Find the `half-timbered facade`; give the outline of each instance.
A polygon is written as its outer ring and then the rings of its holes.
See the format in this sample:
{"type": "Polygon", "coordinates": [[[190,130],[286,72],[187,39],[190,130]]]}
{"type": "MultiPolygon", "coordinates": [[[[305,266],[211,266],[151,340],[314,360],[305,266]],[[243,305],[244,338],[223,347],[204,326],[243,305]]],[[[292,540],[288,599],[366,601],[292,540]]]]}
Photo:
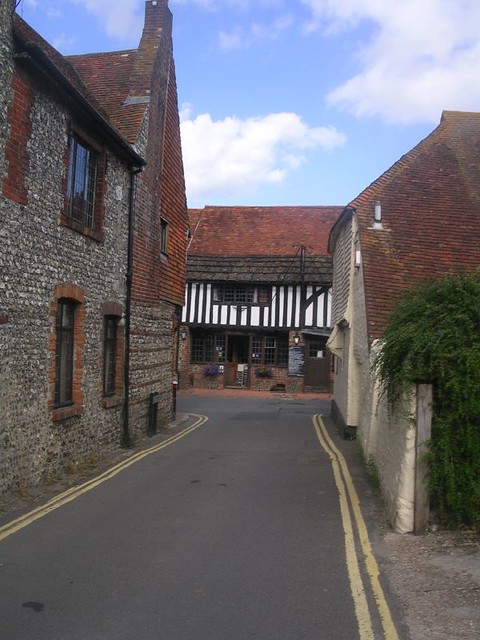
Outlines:
{"type": "Polygon", "coordinates": [[[330,332],[331,316],[331,261],[326,250],[328,233],[340,212],[341,207],[207,207],[202,210],[191,210],[192,239],[187,264],[187,287],[182,319],[180,374],[180,386],[245,386],[257,389],[284,389],[299,392],[305,388],[328,389],[330,376],[325,344],[330,332]]]}

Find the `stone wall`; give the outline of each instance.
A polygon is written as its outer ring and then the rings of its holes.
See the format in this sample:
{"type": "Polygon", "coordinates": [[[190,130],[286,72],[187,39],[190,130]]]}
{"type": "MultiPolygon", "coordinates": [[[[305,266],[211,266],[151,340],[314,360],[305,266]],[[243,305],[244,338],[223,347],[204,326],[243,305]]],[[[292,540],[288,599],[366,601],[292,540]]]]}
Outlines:
{"type": "Polygon", "coordinates": [[[135,304],[132,308],[130,374],[130,416],[131,436],[135,442],[146,435],[148,430],[148,415],[150,394],[154,393],[159,395],[158,412],[158,428],[164,426],[172,419],[172,394],[174,371],[174,350],[172,346],[176,310],[174,306],[164,303],[157,306],[135,304]]]}
{"type": "MultiPolygon", "coordinates": [[[[104,201],[104,241],[100,242],[60,224],[65,204],[66,161],[71,115],[45,84],[24,68],[16,67],[7,89],[8,115],[1,147],[10,149],[7,161],[2,164],[0,208],[1,257],[0,311],[4,320],[0,325],[0,494],[24,485],[35,484],[61,472],[65,467],[119,445],[122,432],[122,401],[105,405],[102,395],[103,328],[105,303],[115,304],[125,308],[125,277],[128,223],[129,171],[112,153],[108,154],[104,201]],[[51,375],[54,370],[55,319],[52,315],[58,286],[69,286],[81,292],[79,303],[83,320],[82,334],[76,344],[76,354],[81,360],[80,398],[74,414],[56,415],[52,403],[51,375]],[[21,132],[20,144],[12,145],[12,124],[17,117],[16,130],[21,132]],[[14,170],[17,156],[22,158],[23,174],[19,176],[14,170]],[[20,93],[28,98],[19,114],[16,107],[20,93]],[[15,189],[22,195],[14,198],[15,189]]],[[[6,51],[3,47],[1,65],[3,78],[7,78],[11,62],[5,61],[6,51]]],[[[2,96],[2,114],[6,113],[2,96]]]]}

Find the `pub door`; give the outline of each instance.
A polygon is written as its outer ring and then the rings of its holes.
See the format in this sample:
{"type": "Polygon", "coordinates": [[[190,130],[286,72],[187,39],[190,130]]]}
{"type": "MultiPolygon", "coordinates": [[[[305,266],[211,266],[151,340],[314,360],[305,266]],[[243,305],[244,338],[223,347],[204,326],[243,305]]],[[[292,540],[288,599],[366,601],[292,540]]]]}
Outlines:
{"type": "Polygon", "coordinates": [[[249,387],[248,359],[250,340],[250,336],[232,335],[227,335],[227,358],[226,367],[225,386],[249,387]]]}

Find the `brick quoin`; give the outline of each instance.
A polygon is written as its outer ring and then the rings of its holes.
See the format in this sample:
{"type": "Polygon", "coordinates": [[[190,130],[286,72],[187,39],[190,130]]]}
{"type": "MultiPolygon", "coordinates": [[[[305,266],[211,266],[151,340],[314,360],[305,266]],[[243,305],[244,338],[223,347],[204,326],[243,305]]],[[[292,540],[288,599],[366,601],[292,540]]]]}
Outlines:
{"type": "Polygon", "coordinates": [[[26,205],[28,201],[28,194],[25,182],[25,177],[29,173],[30,161],[28,150],[28,143],[32,134],[32,127],[30,115],[34,102],[34,89],[28,76],[21,70],[16,68],[13,75],[12,81],[13,99],[8,110],[7,119],[10,126],[9,136],[5,148],[5,157],[8,163],[8,172],[4,179],[2,192],[5,197],[19,204],[26,205]]]}

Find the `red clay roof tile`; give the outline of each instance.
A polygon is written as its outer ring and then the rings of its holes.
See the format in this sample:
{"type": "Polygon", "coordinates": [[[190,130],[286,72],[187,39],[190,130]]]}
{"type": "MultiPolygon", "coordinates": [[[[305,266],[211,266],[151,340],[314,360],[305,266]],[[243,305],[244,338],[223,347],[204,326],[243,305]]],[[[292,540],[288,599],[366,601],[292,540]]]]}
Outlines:
{"type": "Polygon", "coordinates": [[[369,340],[380,337],[387,318],[394,304],[413,283],[440,277],[447,272],[472,271],[480,267],[480,113],[444,112],[440,125],[424,140],[403,157],[359,195],[349,206],[355,210],[358,218],[364,276],[369,340]],[[372,229],[375,199],[381,201],[383,230],[372,229]]]}
{"type": "Polygon", "coordinates": [[[295,248],[304,243],[309,254],[328,256],[327,243],[330,229],[342,211],[342,207],[335,206],[241,207],[206,206],[203,210],[195,209],[189,211],[191,227],[193,237],[189,252],[193,255],[266,256],[288,256],[295,253],[295,248]]]}

